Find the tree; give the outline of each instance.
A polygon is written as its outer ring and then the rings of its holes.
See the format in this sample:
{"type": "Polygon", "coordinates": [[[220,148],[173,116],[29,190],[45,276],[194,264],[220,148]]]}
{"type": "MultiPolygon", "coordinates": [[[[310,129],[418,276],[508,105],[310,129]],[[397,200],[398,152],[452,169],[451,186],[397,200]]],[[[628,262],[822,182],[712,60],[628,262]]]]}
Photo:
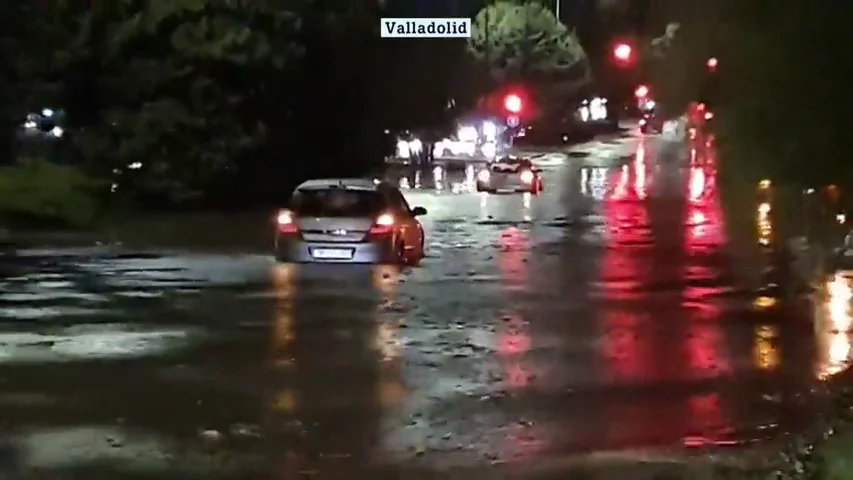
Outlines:
{"type": "Polygon", "coordinates": [[[285,81],[286,70],[300,54],[293,41],[300,24],[291,4],[284,10],[274,1],[207,2],[200,0],[138,2],[131,0],[100,2],[87,6],[70,0],[58,3],[45,35],[58,40],[50,80],[59,86],[58,103],[67,110],[67,132],[79,162],[96,175],[114,178],[120,189],[177,200],[197,195],[214,181],[228,175],[261,144],[269,133],[267,119],[281,114],[280,105],[270,105],[269,91],[285,81]]]}
{"type": "MultiPolygon", "coordinates": [[[[816,212],[807,210],[803,190],[833,184],[842,186],[842,192],[853,186],[853,172],[849,167],[849,131],[853,130],[853,118],[848,113],[853,107],[853,98],[847,92],[852,77],[846,68],[848,53],[847,27],[853,15],[853,5],[841,2],[800,2],[796,0],[739,2],[718,0],[714,2],[715,16],[700,10],[689,24],[672,15],[669,20],[681,23],[675,35],[666,35],[657,44],[660,57],[652,68],[661,68],[657,75],[663,81],[657,93],[669,99],[713,94],[714,126],[720,158],[718,183],[732,223],[749,212],[744,206],[754,202],[756,184],[763,179],[772,179],[777,201],[774,211],[778,214],[774,228],[786,234],[815,228],[806,221],[816,212]],[[719,66],[711,73],[704,64],[710,55],[719,59],[719,66]],[[683,69],[691,70],[680,79],[674,78],[683,69]]],[[[744,231],[754,228],[754,219],[744,218],[744,231]]],[[[693,2],[694,8],[708,6],[700,2],[693,2]]]]}
{"type": "Polygon", "coordinates": [[[384,69],[382,44],[387,42],[379,38],[379,6],[356,2],[315,2],[304,20],[305,29],[303,37],[306,54],[300,70],[298,113],[300,121],[296,129],[299,136],[311,142],[311,149],[303,151],[315,159],[305,166],[303,174],[313,176],[327,176],[364,175],[383,166],[391,145],[385,138],[389,108],[386,85],[394,79],[394,73],[384,69]]]}
{"type": "Polygon", "coordinates": [[[659,36],[651,39],[644,47],[642,56],[642,66],[655,98],[666,116],[679,116],[691,101],[706,101],[709,73],[706,64],[708,59],[717,55],[717,48],[724,31],[721,17],[724,6],[721,0],[712,0],[704,2],[680,2],[676,0],[657,0],[652,2],[649,10],[647,30],[659,32],[659,36]]]}
{"type": "MultiPolygon", "coordinates": [[[[431,153],[434,142],[451,135],[456,129],[455,119],[473,107],[482,93],[488,90],[491,83],[484,71],[469,55],[467,41],[463,39],[406,39],[402,40],[385,40],[379,44],[379,68],[383,73],[377,76],[372,83],[381,85],[384,124],[384,128],[394,132],[409,131],[424,143],[424,159],[431,153]]],[[[408,0],[388,0],[383,2],[381,12],[383,17],[411,18],[423,15],[422,6],[408,0]]],[[[471,9],[461,2],[454,2],[450,5],[456,13],[471,9]]]]}
{"type": "Polygon", "coordinates": [[[31,81],[44,70],[52,53],[52,48],[44,44],[39,36],[41,32],[43,7],[37,3],[7,3],[0,6],[0,16],[7,23],[0,35],[0,90],[0,163],[11,163],[17,157],[15,135],[29,112],[33,111],[33,102],[40,94],[41,83],[31,81]]]}
{"type": "Polygon", "coordinates": [[[576,82],[588,81],[589,72],[585,53],[576,36],[557,20],[552,12],[537,2],[516,3],[502,0],[486,6],[474,18],[469,46],[469,50],[477,60],[486,64],[494,78],[500,82],[509,81],[552,80],[569,78],[576,82]]]}
{"type": "Polygon", "coordinates": [[[849,167],[849,132],[853,127],[853,119],[849,114],[853,101],[848,92],[851,76],[846,68],[849,53],[846,26],[853,15],[853,6],[838,2],[803,3],[789,0],[774,3],[764,0],[733,8],[731,17],[732,29],[721,58],[720,72],[723,90],[731,93],[719,118],[722,144],[728,154],[748,162],[753,178],[760,176],[803,187],[815,187],[832,183],[852,183],[853,175],[849,167]]]}

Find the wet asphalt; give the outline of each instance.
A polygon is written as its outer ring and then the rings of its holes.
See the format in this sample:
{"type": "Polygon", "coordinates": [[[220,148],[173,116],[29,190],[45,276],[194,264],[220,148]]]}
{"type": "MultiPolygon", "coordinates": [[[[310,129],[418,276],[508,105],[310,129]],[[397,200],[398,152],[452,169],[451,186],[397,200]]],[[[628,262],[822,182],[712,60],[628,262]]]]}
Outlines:
{"type": "Polygon", "coordinates": [[[808,416],[808,391],[823,377],[847,366],[850,286],[842,277],[828,285],[816,307],[806,300],[760,296],[740,288],[727,255],[724,219],[716,200],[714,154],[655,139],[628,137],[592,147],[585,154],[541,156],[545,185],[542,195],[483,195],[472,191],[475,170],[402,172],[398,179],[411,205],[426,207],[427,257],[418,268],[276,264],[266,251],[107,246],[26,250],[2,261],[0,284],[0,472],[10,478],[448,478],[457,468],[465,478],[530,478],[558,472],[579,455],[654,447],[689,449],[735,445],[792,428],[808,416]]]}

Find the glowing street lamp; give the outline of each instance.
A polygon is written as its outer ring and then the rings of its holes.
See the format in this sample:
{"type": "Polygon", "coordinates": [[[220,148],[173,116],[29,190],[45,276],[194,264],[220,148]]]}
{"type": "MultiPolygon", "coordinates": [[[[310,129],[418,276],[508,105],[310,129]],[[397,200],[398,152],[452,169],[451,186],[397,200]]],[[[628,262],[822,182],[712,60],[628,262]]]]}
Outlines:
{"type": "Polygon", "coordinates": [[[633,51],[632,47],[626,43],[620,43],[614,48],[613,53],[614,57],[618,60],[622,62],[627,62],[632,59],[633,51]]]}
{"type": "Polygon", "coordinates": [[[516,94],[510,94],[505,97],[504,102],[504,108],[510,113],[515,115],[520,114],[523,108],[523,102],[520,96],[516,94]]]}

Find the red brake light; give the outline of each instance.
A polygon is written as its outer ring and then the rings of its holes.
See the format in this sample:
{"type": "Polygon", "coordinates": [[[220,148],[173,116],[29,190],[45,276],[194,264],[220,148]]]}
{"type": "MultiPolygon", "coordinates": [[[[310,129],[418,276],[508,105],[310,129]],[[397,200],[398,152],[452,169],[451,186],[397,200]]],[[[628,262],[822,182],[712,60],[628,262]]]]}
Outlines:
{"type": "Polygon", "coordinates": [[[530,170],[523,170],[520,175],[520,179],[525,183],[532,183],[535,177],[534,173],[530,170]]]}
{"type": "Polygon", "coordinates": [[[379,215],[370,230],[370,235],[384,235],[392,233],[395,224],[395,220],[393,216],[387,213],[379,215]]]}
{"type": "Polygon", "coordinates": [[[278,214],[276,221],[277,223],[279,233],[298,233],[298,227],[296,224],[294,213],[289,210],[281,210],[278,214]]]}

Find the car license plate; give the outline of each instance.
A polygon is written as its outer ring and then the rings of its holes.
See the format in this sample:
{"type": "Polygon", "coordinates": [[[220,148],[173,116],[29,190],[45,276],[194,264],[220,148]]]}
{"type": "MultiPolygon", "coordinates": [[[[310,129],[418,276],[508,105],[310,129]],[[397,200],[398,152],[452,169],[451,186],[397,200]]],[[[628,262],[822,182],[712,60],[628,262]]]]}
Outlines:
{"type": "Polygon", "coordinates": [[[352,249],[319,248],[316,248],[311,251],[312,256],[317,259],[343,260],[352,258],[353,254],[352,249]]]}

